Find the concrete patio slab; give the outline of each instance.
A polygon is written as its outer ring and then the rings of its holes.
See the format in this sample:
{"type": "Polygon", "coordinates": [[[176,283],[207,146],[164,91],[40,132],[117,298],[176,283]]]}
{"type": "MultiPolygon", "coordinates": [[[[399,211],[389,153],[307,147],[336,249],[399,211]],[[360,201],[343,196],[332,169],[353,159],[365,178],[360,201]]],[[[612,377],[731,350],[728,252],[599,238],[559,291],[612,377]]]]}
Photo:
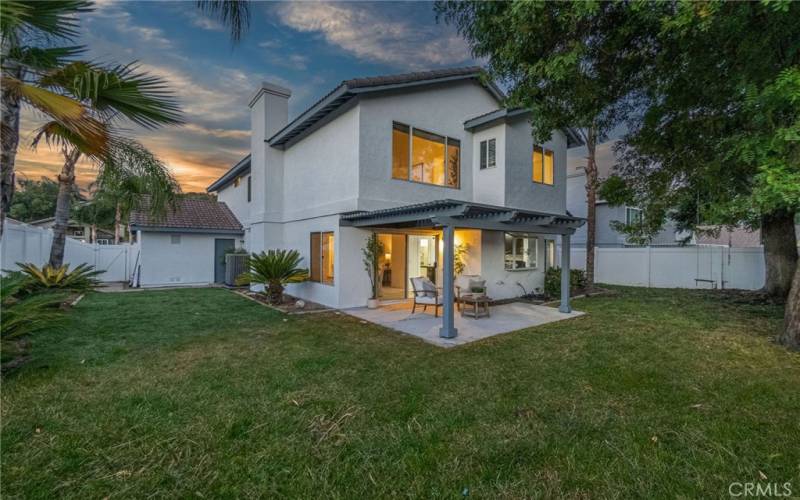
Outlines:
{"type": "Polygon", "coordinates": [[[455,325],[458,331],[458,337],[451,339],[439,338],[439,329],[442,323],[441,315],[435,319],[431,308],[423,314],[418,306],[416,314],[411,314],[411,302],[399,302],[392,304],[387,304],[375,309],[360,308],[348,309],[343,311],[358,318],[415,336],[433,344],[444,347],[451,347],[522,329],[580,316],[586,314],[578,311],[563,314],[556,308],[545,306],[521,303],[505,304],[491,307],[491,317],[476,319],[465,317],[456,312],[455,325]]]}

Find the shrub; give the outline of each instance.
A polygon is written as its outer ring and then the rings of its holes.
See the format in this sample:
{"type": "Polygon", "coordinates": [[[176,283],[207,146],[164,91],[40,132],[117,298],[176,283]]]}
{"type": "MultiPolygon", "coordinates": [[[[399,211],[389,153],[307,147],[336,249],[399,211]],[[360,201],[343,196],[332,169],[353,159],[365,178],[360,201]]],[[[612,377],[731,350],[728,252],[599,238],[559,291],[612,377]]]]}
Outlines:
{"type": "MultiPolygon", "coordinates": [[[[561,268],[559,267],[548,268],[545,275],[545,284],[544,289],[546,295],[552,298],[556,298],[560,296],[561,290],[561,268]]],[[[570,285],[571,289],[575,289],[584,288],[586,285],[586,275],[584,270],[578,269],[570,269],[570,285]]]]}
{"type": "Polygon", "coordinates": [[[239,278],[249,279],[251,283],[265,284],[267,291],[268,299],[273,305],[281,302],[285,284],[302,282],[308,279],[308,270],[299,267],[302,258],[297,250],[269,250],[258,254],[253,253],[249,259],[250,270],[239,278]]]}
{"type": "Polygon", "coordinates": [[[105,271],[95,270],[93,265],[81,264],[70,271],[68,264],[55,269],[48,264],[40,268],[30,263],[17,263],[22,273],[27,278],[23,286],[24,290],[30,293],[35,293],[45,291],[65,291],[84,292],[92,290],[100,286],[100,282],[96,277],[105,271]]]}
{"type": "Polygon", "coordinates": [[[64,317],[64,311],[59,307],[67,294],[51,293],[42,293],[36,294],[26,293],[26,287],[29,282],[29,278],[18,271],[0,278],[0,307],[2,307],[2,322],[0,322],[0,338],[3,342],[26,335],[57,327],[64,317]]]}

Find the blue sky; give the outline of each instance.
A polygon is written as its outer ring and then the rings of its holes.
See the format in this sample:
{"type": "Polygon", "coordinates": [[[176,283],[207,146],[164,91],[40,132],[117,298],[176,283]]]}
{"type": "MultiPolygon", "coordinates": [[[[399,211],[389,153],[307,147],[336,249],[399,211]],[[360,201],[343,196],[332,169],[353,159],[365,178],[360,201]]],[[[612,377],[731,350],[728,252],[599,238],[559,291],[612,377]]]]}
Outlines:
{"type": "MultiPolygon", "coordinates": [[[[248,97],[260,81],[267,80],[292,89],[290,117],[298,114],[344,79],[433,68],[478,64],[471,56],[466,44],[451,27],[436,21],[432,3],[421,2],[293,3],[269,3],[253,2],[250,28],[240,44],[233,46],[225,28],[201,14],[192,2],[122,2],[105,0],[96,4],[94,12],[82,17],[82,42],[90,48],[88,57],[101,62],[128,63],[137,60],[142,68],[167,80],[179,98],[185,114],[186,125],[150,131],[131,128],[130,132],[161,157],[171,167],[186,191],[200,191],[249,151],[249,122],[248,97]]],[[[56,174],[62,162],[59,152],[40,147],[37,151],[21,150],[18,170],[27,177],[56,174]]],[[[37,123],[37,117],[27,111],[23,117],[23,143],[37,123]]],[[[94,178],[93,166],[84,162],[79,168],[78,179],[84,185],[94,178]]]]}

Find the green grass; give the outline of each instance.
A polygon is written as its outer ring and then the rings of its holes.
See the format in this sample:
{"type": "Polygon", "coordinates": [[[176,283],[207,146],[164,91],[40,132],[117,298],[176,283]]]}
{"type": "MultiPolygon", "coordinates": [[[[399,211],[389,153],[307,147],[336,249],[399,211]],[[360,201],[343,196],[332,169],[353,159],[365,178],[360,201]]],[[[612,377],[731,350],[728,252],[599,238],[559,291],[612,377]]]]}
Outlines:
{"type": "Polygon", "coordinates": [[[193,497],[301,497],[305,498],[458,497],[467,489],[471,497],[724,497],[732,481],[792,482],[795,495],[800,488],[800,358],[769,341],[781,326],[779,307],[743,305],[700,292],[622,288],[617,296],[576,300],[573,306],[589,315],[448,350],[339,314],[284,316],[224,290],[212,289],[88,295],[71,314],[67,332],[34,337],[32,362],[2,382],[2,498],[193,497]]]}

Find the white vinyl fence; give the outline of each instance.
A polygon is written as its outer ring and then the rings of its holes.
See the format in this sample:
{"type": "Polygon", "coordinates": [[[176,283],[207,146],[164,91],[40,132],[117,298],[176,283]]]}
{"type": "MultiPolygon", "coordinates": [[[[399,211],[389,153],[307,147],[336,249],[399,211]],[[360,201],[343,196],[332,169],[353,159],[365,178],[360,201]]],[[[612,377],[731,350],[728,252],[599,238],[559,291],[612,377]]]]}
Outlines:
{"type": "MultiPolygon", "coordinates": [[[[135,244],[106,245],[88,244],[68,237],[66,240],[64,262],[72,268],[80,264],[85,263],[105,272],[97,277],[104,282],[112,282],[129,281],[138,257],[139,247],[135,244]]],[[[18,269],[17,262],[43,265],[48,261],[53,235],[52,230],[15,222],[7,219],[5,224],[4,233],[0,242],[0,269],[9,271],[18,269]]]]}
{"type": "MultiPolygon", "coordinates": [[[[734,248],[723,246],[688,246],[684,247],[667,247],[595,248],[595,282],[602,283],[661,288],[715,288],[755,290],[764,286],[765,267],[763,248],[734,248]]],[[[571,268],[585,269],[586,253],[585,248],[571,248],[571,268]]]]}

